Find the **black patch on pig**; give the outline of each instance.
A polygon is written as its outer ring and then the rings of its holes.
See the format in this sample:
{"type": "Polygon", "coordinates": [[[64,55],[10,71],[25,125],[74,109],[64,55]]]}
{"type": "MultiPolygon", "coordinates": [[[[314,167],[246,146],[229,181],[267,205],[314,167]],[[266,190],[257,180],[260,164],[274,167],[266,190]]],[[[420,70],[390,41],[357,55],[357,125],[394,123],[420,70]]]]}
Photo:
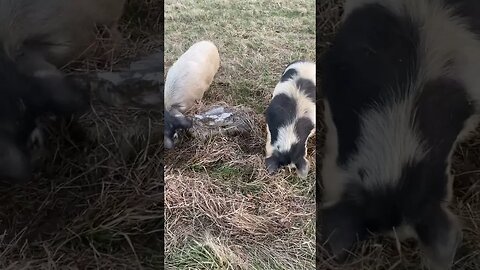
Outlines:
{"type": "Polygon", "coordinates": [[[266,119],[271,136],[271,143],[272,145],[277,141],[279,128],[286,126],[292,123],[296,116],[296,111],[297,105],[295,100],[285,94],[279,94],[274,97],[270,103],[266,111],[266,119]]]}
{"type": "Polygon", "coordinates": [[[280,80],[280,82],[283,82],[293,79],[293,77],[297,75],[297,71],[293,68],[289,69],[282,75],[282,76],[280,80]]]}
{"type": "Polygon", "coordinates": [[[426,83],[424,88],[417,100],[416,106],[415,123],[422,137],[427,143],[430,150],[429,156],[445,163],[449,153],[458,135],[464,127],[465,122],[474,112],[474,104],[469,100],[464,86],[458,81],[445,77],[441,77],[426,83]]]}
{"type": "Polygon", "coordinates": [[[305,145],[306,142],[311,132],[314,128],[314,124],[310,118],[304,117],[298,118],[295,124],[295,134],[296,132],[298,139],[299,137],[299,141],[298,143],[305,145]]]}
{"type": "Polygon", "coordinates": [[[374,104],[379,107],[388,106],[392,97],[403,95],[408,88],[408,82],[415,79],[417,72],[417,49],[419,37],[418,28],[407,18],[399,17],[386,8],[378,4],[369,4],[353,11],[340,28],[333,42],[332,46],[327,52],[323,61],[322,76],[322,90],[330,106],[334,123],[337,129],[338,134],[339,152],[338,163],[343,166],[356,151],[360,132],[360,116],[374,104]]]}
{"type": "Polygon", "coordinates": [[[310,133],[314,128],[314,124],[310,119],[306,117],[302,117],[297,120],[295,124],[295,132],[299,140],[298,142],[292,145],[288,154],[290,157],[291,162],[300,167],[305,164],[304,157],[305,159],[305,147],[310,133]]]}
{"type": "Polygon", "coordinates": [[[308,80],[310,79],[299,78],[296,82],[297,87],[300,91],[314,102],[315,102],[316,87],[312,80],[308,80]]]}

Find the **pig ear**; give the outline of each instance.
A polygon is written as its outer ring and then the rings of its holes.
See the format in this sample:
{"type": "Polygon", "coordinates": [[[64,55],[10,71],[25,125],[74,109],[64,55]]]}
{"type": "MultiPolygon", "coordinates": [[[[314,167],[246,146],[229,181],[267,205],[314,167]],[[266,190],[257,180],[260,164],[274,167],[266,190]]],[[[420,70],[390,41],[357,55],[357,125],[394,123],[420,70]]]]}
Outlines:
{"type": "Polygon", "coordinates": [[[364,236],[364,229],[362,226],[360,214],[356,207],[353,204],[341,201],[336,204],[327,208],[324,208],[321,212],[320,233],[321,231],[320,244],[324,246],[331,255],[333,255],[338,262],[342,262],[346,259],[348,254],[347,252],[357,240],[362,240],[364,236]]]}
{"type": "Polygon", "coordinates": [[[0,180],[14,184],[15,183],[24,183],[30,180],[32,174],[29,160],[25,154],[25,153],[21,151],[19,147],[9,140],[4,139],[0,139],[0,180]]]}
{"type": "Polygon", "coordinates": [[[304,178],[307,177],[309,169],[309,164],[308,160],[304,157],[303,156],[300,160],[295,163],[295,166],[297,170],[297,173],[300,178],[304,178]]]}
{"type": "Polygon", "coordinates": [[[169,149],[174,148],[174,143],[173,139],[175,134],[178,129],[188,129],[192,127],[192,121],[183,115],[182,113],[175,109],[164,112],[164,148],[169,149]]]}
{"type": "Polygon", "coordinates": [[[169,119],[173,124],[174,129],[187,129],[191,128],[193,124],[192,120],[188,118],[182,113],[178,110],[174,108],[169,112],[165,112],[165,119],[169,119]]]}
{"type": "Polygon", "coordinates": [[[266,157],[265,161],[268,173],[271,174],[275,173],[278,170],[279,166],[278,162],[274,156],[271,156],[267,158],[266,157]]]}
{"type": "Polygon", "coordinates": [[[187,129],[192,127],[192,121],[187,118],[183,116],[179,117],[174,117],[171,119],[165,121],[173,121],[173,123],[166,123],[164,127],[164,148],[169,149],[170,149],[174,147],[174,143],[173,139],[175,134],[176,134],[176,130],[181,129],[187,129]]]}
{"type": "Polygon", "coordinates": [[[183,129],[188,129],[192,127],[193,125],[193,124],[192,120],[188,118],[183,115],[177,118],[176,117],[176,122],[178,126],[178,128],[183,129]]]}
{"type": "Polygon", "coordinates": [[[420,220],[415,226],[415,229],[425,254],[426,264],[432,269],[450,269],[451,264],[453,263],[456,251],[463,237],[460,225],[456,217],[447,209],[443,208],[439,204],[439,206],[429,208],[423,215],[420,220]]]}

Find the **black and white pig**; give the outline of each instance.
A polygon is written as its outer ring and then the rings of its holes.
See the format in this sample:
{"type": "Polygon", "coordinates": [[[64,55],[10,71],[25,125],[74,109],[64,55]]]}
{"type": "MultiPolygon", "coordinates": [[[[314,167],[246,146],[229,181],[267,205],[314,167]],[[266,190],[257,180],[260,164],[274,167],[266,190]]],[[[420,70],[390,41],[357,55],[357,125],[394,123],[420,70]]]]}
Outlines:
{"type": "Polygon", "coordinates": [[[452,192],[451,157],[457,143],[471,132],[478,122],[480,91],[480,2],[475,0],[347,0],[342,24],[332,45],[324,59],[321,89],[325,96],[325,121],[328,129],[322,171],[323,194],[320,217],[322,245],[341,260],[345,259],[346,252],[357,239],[365,239],[369,232],[385,234],[401,239],[414,237],[418,240],[424,252],[427,266],[432,270],[450,269],[458,246],[462,240],[461,223],[448,208],[452,192]]]}
{"type": "Polygon", "coordinates": [[[174,145],[174,137],[177,131],[181,129],[189,129],[192,125],[192,121],[183,114],[187,111],[194,105],[195,101],[200,100],[213,81],[214,77],[218,70],[220,65],[220,56],[217,48],[211,41],[199,41],[191,46],[185,53],[181,55],[175,63],[169,69],[166,77],[164,91],[164,148],[171,149],[174,145]]]}
{"type": "Polygon", "coordinates": [[[315,131],[316,119],[315,95],[316,91],[316,67],[315,63],[304,61],[296,61],[287,66],[273,92],[273,97],[265,113],[267,125],[266,156],[265,160],[267,169],[270,174],[274,173],[283,166],[288,166],[288,168],[296,168],[298,176],[303,178],[308,175],[309,167],[309,162],[306,157],[307,155],[307,142],[309,137],[313,135],[315,131]]]}

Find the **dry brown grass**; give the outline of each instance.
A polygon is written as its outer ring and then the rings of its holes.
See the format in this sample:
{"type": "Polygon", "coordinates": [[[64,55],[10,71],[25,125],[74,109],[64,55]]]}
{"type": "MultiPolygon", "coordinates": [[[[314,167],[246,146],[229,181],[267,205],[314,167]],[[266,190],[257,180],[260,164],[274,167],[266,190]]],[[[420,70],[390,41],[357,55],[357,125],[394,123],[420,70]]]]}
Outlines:
{"type": "Polygon", "coordinates": [[[165,192],[166,221],[165,228],[166,254],[166,266],[170,269],[314,269],[314,240],[314,186],[315,156],[313,140],[309,152],[312,167],[310,175],[306,180],[298,179],[294,173],[283,172],[273,176],[267,176],[263,159],[266,133],[263,113],[271,97],[271,93],[284,67],[291,61],[302,59],[315,60],[314,0],[279,1],[254,0],[244,1],[209,0],[200,2],[191,0],[179,1],[168,0],[166,4],[165,41],[165,70],[193,43],[202,39],[211,39],[220,48],[221,66],[212,86],[200,104],[190,114],[208,109],[211,105],[225,103],[231,106],[246,106],[252,109],[248,118],[254,123],[246,136],[216,136],[204,142],[190,139],[182,141],[174,150],[165,153],[165,192]]]}
{"type": "MultiPolygon", "coordinates": [[[[50,156],[45,162],[45,167],[37,173],[33,181],[23,186],[0,186],[0,269],[163,269],[163,181],[161,130],[162,119],[160,112],[150,112],[133,108],[109,108],[93,99],[91,110],[80,118],[77,123],[69,125],[65,123],[51,127],[52,134],[49,139],[50,156]]],[[[125,39],[117,54],[103,53],[99,49],[93,56],[66,67],[67,71],[88,72],[121,68],[135,58],[163,48],[161,22],[163,2],[155,0],[130,0],[127,11],[122,20],[121,31],[125,39]]],[[[104,42],[99,38],[99,45],[104,42]]]]}
{"type": "MultiPolygon", "coordinates": [[[[460,145],[455,153],[453,165],[453,172],[455,176],[454,196],[451,206],[453,210],[461,219],[464,225],[464,240],[458,252],[455,264],[453,269],[469,270],[480,269],[480,181],[480,138],[477,134],[470,140],[460,145]]],[[[352,260],[346,265],[342,267],[336,264],[327,256],[325,251],[320,246],[317,261],[317,269],[331,270],[336,269],[366,270],[375,269],[408,269],[415,270],[419,269],[420,259],[419,249],[416,243],[412,241],[403,243],[399,249],[394,240],[377,238],[364,243],[359,243],[353,252],[352,260]]],[[[343,1],[337,0],[322,0],[317,7],[317,26],[318,32],[317,47],[321,56],[328,47],[339,25],[343,1]]],[[[319,159],[323,148],[324,128],[319,127],[320,134],[319,159]]],[[[316,181],[321,181],[320,176],[316,181]]],[[[323,218],[318,215],[318,219],[323,218]]]]}

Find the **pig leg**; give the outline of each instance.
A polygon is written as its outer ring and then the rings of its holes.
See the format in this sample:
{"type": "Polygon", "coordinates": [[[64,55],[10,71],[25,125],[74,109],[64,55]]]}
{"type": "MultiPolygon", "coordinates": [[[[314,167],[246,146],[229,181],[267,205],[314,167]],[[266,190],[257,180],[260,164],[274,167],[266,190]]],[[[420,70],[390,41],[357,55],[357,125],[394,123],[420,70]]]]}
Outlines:
{"type": "Polygon", "coordinates": [[[339,262],[345,261],[347,257],[347,252],[357,240],[363,239],[365,233],[362,227],[360,214],[358,208],[351,202],[344,200],[332,206],[325,208],[321,211],[321,244],[325,246],[328,252],[332,254],[339,262]]]}
{"type": "Polygon", "coordinates": [[[426,257],[427,265],[431,270],[447,270],[451,268],[457,248],[462,240],[462,232],[459,224],[455,216],[447,209],[440,206],[436,206],[426,211],[420,221],[414,226],[426,257]]]}

